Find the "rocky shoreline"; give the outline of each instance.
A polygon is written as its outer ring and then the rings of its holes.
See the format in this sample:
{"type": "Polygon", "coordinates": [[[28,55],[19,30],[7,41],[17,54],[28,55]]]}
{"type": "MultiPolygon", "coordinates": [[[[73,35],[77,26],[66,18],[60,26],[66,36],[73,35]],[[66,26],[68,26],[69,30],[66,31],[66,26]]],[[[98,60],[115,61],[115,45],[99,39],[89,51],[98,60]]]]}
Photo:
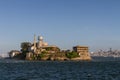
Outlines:
{"type": "MultiPolygon", "coordinates": [[[[18,55],[10,59],[20,60],[24,60],[35,61],[90,61],[93,59],[89,56],[85,56],[85,55],[73,58],[68,58],[68,57],[64,55],[65,56],[61,55],[63,56],[58,55],[54,56],[56,55],[50,54],[48,56],[48,54],[42,57],[40,57],[40,58],[34,55],[34,59],[33,57],[27,57],[26,55],[24,56],[23,54],[19,54],[21,55],[18,55]]],[[[58,53],[57,52],[57,54],[58,54],[58,53]]]]}

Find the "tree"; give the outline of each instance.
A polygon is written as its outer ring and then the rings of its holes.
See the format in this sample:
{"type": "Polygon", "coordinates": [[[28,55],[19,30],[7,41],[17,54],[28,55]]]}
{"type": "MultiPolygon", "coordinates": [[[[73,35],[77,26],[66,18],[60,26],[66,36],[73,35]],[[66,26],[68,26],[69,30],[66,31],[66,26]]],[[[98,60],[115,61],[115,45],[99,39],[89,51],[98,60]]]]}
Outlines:
{"type": "Polygon", "coordinates": [[[46,47],[46,49],[45,47],[46,51],[53,51],[60,52],[60,49],[57,47],[46,47]]]}
{"type": "Polygon", "coordinates": [[[31,43],[29,42],[22,42],[21,45],[21,49],[22,47],[21,51],[23,52],[27,52],[29,47],[31,46],[31,43]]]}

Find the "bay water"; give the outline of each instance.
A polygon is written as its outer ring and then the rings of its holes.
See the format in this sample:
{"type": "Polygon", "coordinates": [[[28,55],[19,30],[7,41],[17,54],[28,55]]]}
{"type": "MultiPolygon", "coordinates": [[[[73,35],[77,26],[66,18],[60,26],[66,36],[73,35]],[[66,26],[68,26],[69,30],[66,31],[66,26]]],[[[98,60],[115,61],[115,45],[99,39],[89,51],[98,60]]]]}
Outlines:
{"type": "Polygon", "coordinates": [[[4,59],[0,60],[0,80],[120,80],[120,61],[89,61],[91,62],[83,61],[29,61],[15,60],[4,59]]]}

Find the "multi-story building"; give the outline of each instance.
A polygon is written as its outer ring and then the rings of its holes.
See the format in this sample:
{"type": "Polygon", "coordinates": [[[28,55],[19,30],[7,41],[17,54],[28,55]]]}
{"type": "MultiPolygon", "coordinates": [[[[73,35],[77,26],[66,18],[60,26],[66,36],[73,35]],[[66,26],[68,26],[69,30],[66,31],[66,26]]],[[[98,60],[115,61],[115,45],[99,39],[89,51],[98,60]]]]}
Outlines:
{"type": "Polygon", "coordinates": [[[89,48],[86,46],[75,46],[73,47],[73,51],[74,51],[78,53],[80,57],[79,56],[78,60],[91,60],[91,57],[89,53],[89,48]]]}
{"type": "Polygon", "coordinates": [[[80,54],[78,55],[86,55],[84,54],[88,55],[89,51],[88,47],[86,46],[74,46],[73,49],[73,51],[77,52],[78,53],[80,54]]]}

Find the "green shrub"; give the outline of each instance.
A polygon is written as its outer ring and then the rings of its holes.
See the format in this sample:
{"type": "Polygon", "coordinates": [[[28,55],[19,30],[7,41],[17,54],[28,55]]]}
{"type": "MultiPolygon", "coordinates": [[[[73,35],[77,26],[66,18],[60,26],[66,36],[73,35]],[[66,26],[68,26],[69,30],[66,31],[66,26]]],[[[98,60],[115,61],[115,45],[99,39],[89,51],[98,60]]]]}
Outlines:
{"type": "Polygon", "coordinates": [[[76,52],[68,52],[66,55],[67,57],[71,59],[72,58],[80,57],[78,56],[80,55],[76,52]]]}

